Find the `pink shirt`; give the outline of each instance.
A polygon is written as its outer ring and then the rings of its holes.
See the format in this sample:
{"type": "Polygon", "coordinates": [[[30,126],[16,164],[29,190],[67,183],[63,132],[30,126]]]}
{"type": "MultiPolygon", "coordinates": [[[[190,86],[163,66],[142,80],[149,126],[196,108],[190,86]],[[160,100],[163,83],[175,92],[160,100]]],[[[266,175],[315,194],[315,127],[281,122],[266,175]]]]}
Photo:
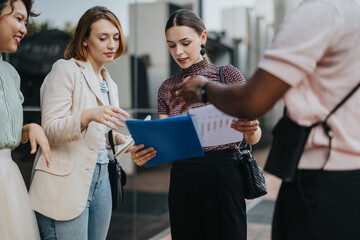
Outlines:
{"type": "MultiPolygon", "coordinates": [[[[318,121],[324,120],[327,115],[360,81],[360,1],[354,0],[304,0],[293,13],[288,16],[278,30],[271,46],[265,53],[265,57],[259,64],[260,68],[276,76],[293,87],[283,97],[290,118],[302,125],[308,126],[318,121]]],[[[325,167],[328,170],[360,169],[360,89],[329,118],[328,122],[334,133],[330,158],[325,167]]],[[[298,168],[307,169],[319,169],[325,161],[328,148],[328,139],[321,126],[312,129],[298,168]]]]}

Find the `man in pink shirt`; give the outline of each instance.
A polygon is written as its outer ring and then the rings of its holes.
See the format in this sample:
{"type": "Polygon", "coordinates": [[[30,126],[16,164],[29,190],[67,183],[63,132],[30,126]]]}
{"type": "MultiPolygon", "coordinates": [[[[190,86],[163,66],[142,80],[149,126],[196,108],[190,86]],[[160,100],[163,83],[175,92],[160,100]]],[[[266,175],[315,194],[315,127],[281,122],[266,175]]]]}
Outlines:
{"type": "MultiPolygon", "coordinates": [[[[288,16],[280,26],[270,47],[266,50],[264,59],[259,63],[259,67],[247,85],[226,87],[215,84],[200,76],[192,76],[171,91],[171,99],[173,107],[185,101],[183,108],[207,98],[208,101],[224,112],[242,119],[255,119],[269,110],[279,99],[283,98],[289,118],[300,125],[309,126],[319,121],[323,121],[330,112],[360,81],[360,0],[304,0],[293,13],[288,16]]],[[[282,184],[277,201],[273,222],[272,239],[356,239],[360,237],[360,229],[357,225],[360,214],[360,124],[360,90],[357,90],[327,121],[334,133],[330,157],[326,159],[329,148],[329,139],[321,126],[314,127],[311,131],[299,164],[294,182],[282,184]]]]}

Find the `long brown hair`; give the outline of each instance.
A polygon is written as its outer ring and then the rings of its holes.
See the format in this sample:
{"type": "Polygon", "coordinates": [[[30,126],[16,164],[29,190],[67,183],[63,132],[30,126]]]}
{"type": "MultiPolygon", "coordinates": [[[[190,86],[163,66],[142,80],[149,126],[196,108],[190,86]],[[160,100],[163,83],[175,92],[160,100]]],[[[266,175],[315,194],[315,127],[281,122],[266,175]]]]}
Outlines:
{"type": "Polygon", "coordinates": [[[114,59],[120,57],[125,51],[126,46],[126,42],[120,22],[116,16],[116,15],[106,8],[101,6],[95,6],[86,11],[82,16],[79,21],[74,34],[73,38],[68,45],[65,51],[64,55],[65,59],[76,58],[74,59],[85,61],[87,60],[87,55],[85,47],[83,45],[84,40],[89,37],[91,30],[91,25],[95,22],[100,19],[105,19],[113,23],[117,28],[119,32],[119,47],[115,54],[114,59]]]}

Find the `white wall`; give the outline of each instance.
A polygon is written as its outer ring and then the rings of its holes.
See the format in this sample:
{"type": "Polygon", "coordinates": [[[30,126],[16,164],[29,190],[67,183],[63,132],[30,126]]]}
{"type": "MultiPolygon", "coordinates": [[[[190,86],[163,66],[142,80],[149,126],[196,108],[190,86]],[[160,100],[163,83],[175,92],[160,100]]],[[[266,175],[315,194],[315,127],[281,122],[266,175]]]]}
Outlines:
{"type": "Polygon", "coordinates": [[[256,0],[255,8],[257,13],[257,16],[261,16],[264,17],[264,18],[268,25],[269,24],[274,24],[275,20],[275,0],[256,0]]]}
{"type": "Polygon", "coordinates": [[[225,32],[226,36],[230,38],[242,39],[244,43],[248,43],[249,41],[249,31],[248,12],[248,8],[244,7],[235,7],[237,8],[232,8],[224,9],[222,12],[222,28],[225,32]]]}
{"type": "Polygon", "coordinates": [[[129,54],[133,54],[137,53],[138,56],[147,55],[149,56],[148,80],[150,108],[157,108],[157,90],[161,84],[169,75],[169,57],[164,30],[168,16],[168,4],[164,2],[157,2],[155,3],[144,3],[136,5],[131,3],[130,8],[130,29],[129,42],[130,42],[128,50],[129,54]],[[134,21],[136,17],[139,21],[134,21]]]}
{"type": "Polygon", "coordinates": [[[117,59],[113,62],[106,64],[105,67],[109,72],[110,75],[115,82],[118,86],[119,98],[119,106],[122,108],[131,108],[131,72],[130,59],[128,54],[124,54],[117,59]]]}

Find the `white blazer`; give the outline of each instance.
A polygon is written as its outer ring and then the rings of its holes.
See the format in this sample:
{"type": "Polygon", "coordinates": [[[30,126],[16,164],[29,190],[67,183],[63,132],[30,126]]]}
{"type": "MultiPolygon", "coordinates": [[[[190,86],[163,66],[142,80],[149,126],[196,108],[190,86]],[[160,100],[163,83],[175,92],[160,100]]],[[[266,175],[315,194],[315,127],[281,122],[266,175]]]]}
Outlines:
{"type": "MultiPolygon", "coordinates": [[[[101,91],[91,63],[71,59],[69,60],[58,60],[53,66],[51,71],[46,77],[40,89],[40,98],[42,114],[42,126],[49,141],[51,149],[51,164],[49,169],[43,155],[40,150],[35,159],[32,176],[32,180],[29,193],[34,210],[48,217],[58,220],[70,220],[76,218],[84,211],[101,143],[105,133],[105,125],[91,121],[86,131],[81,132],[80,117],[83,110],[103,105],[101,91]]],[[[118,106],[118,87],[103,67],[102,74],[108,85],[111,105],[118,106]]]]}

